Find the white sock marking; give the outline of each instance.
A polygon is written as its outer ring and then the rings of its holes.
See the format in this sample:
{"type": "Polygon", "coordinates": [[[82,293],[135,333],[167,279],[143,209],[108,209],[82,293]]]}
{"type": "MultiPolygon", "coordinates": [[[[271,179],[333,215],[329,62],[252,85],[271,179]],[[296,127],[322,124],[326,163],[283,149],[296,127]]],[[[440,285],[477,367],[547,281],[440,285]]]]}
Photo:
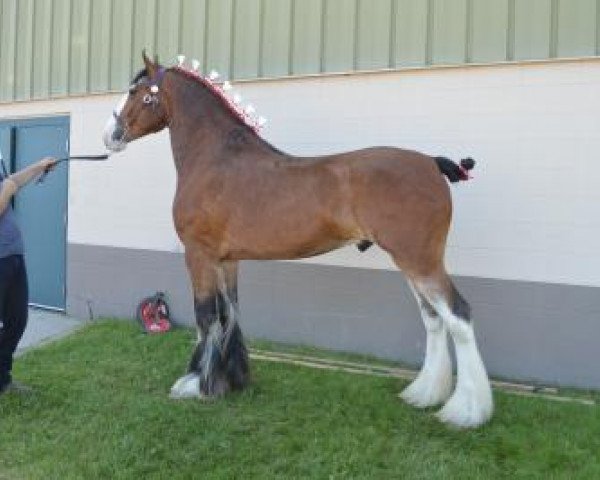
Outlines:
{"type": "Polygon", "coordinates": [[[433,314],[421,305],[420,297],[413,287],[413,292],[420,305],[422,319],[427,333],[425,358],[421,370],[413,382],[401,392],[401,397],[408,403],[422,408],[440,404],[449,398],[452,388],[452,366],[447,343],[447,335],[445,326],[439,317],[433,314]]]}
{"type": "Polygon", "coordinates": [[[437,415],[441,420],[459,427],[475,427],[484,423],[490,418],[493,412],[493,401],[492,392],[486,370],[478,350],[472,324],[454,316],[446,306],[437,310],[441,312],[448,329],[454,341],[457,361],[457,381],[455,390],[451,397],[437,415]]]}
{"type": "Polygon", "coordinates": [[[170,394],[170,398],[176,399],[191,398],[200,398],[200,378],[198,374],[194,373],[190,373],[178,379],[172,387],[170,394]]]}

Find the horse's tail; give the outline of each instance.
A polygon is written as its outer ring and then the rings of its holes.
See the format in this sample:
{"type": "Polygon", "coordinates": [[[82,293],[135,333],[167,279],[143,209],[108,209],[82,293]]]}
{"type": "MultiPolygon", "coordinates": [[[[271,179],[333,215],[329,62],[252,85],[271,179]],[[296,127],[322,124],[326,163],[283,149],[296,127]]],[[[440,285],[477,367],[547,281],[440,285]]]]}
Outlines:
{"type": "Polygon", "coordinates": [[[439,156],[433,158],[442,174],[446,176],[451,183],[468,180],[470,177],[468,172],[474,168],[475,162],[471,157],[460,160],[459,164],[445,157],[439,156]]]}

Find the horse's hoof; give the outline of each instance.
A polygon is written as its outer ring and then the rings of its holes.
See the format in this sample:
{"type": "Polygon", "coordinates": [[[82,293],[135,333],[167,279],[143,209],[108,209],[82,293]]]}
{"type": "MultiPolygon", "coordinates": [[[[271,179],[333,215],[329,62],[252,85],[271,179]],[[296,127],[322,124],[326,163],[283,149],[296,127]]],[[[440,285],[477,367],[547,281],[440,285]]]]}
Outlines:
{"type": "Polygon", "coordinates": [[[427,375],[420,375],[399,394],[400,398],[410,405],[419,408],[425,408],[435,406],[443,403],[451,396],[453,385],[451,371],[447,375],[443,375],[437,378],[432,378],[427,375]]]}
{"type": "Polygon", "coordinates": [[[196,398],[201,398],[200,389],[200,378],[198,374],[194,373],[190,373],[178,379],[172,387],[169,396],[173,399],[196,398]]]}
{"type": "Polygon", "coordinates": [[[491,418],[493,411],[493,401],[491,389],[483,389],[479,392],[475,392],[457,388],[444,407],[435,415],[443,422],[459,428],[475,428],[485,423],[491,418]]]}

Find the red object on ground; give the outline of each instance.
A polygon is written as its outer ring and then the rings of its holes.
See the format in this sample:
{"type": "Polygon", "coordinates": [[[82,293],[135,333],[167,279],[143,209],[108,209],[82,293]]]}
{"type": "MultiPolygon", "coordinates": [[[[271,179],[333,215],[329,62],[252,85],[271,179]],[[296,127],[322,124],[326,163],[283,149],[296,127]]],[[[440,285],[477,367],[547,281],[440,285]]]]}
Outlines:
{"type": "Polygon", "coordinates": [[[171,326],[169,312],[169,308],[164,298],[164,293],[158,291],[154,296],[148,297],[143,299],[138,306],[137,311],[137,318],[140,322],[146,333],[164,333],[170,330],[171,326]]]}

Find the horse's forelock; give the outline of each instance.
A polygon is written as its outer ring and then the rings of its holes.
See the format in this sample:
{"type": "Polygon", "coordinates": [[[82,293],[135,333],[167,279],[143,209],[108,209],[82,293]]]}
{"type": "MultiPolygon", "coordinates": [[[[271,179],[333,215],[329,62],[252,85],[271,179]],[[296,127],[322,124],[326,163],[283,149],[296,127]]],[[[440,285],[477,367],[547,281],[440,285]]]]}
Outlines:
{"type": "Polygon", "coordinates": [[[148,73],[146,68],[140,70],[134,77],[130,83],[130,85],[134,85],[138,83],[141,79],[146,78],[148,78],[148,73]]]}

